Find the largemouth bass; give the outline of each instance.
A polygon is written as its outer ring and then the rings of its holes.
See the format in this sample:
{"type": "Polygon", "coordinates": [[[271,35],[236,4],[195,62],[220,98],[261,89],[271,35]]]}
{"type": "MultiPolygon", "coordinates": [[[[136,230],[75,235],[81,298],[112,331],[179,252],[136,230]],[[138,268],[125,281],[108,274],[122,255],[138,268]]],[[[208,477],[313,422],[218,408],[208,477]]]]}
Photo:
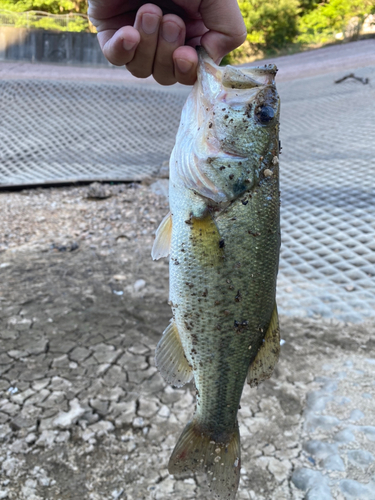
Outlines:
{"type": "Polygon", "coordinates": [[[199,53],[198,79],[183,109],[181,120],[170,162],[170,212],[163,220],[157,232],[152,254],[154,259],[170,255],[170,301],[174,316],[156,348],[156,364],[165,380],[178,388],[194,378],[197,399],[195,414],[184,430],[170,458],[169,472],[173,474],[189,471],[206,471],[213,497],[226,500],[235,498],[240,475],[240,443],[237,414],[245,379],[253,386],[270,377],[279,354],[280,342],[275,296],[280,244],[279,201],[279,99],[274,82],[277,67],[250,68],[218,67],[202,49],[199,53]]]}

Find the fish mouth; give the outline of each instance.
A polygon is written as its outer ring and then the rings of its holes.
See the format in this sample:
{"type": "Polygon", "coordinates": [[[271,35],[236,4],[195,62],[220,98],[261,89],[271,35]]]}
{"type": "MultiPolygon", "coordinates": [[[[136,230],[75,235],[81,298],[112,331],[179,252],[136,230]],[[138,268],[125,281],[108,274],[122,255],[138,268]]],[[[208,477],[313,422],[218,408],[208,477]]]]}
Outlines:
{"type": "Polygon", "coordinates": [[[273,65],[262,67],[258,67],[244,68],[240,69],[232,66],[226,66],[223,73],[222,79],[222,83],[224,87],[235,89],[246,89],[275,84],[275,78],[277,71],[277,67],[273,65]]]}
{"type": "Polygon", "coordinates": [[[231,89],[250,89],[260,87],[275,85],[275,77],[278,70],[276,66],[271,64],[260,67],[240,67],[229,66],[221,67],[215,64],[203,47],[198,48],[198,54],[200,61],[202,67],[216,79],[226,88],[231,89]]]}

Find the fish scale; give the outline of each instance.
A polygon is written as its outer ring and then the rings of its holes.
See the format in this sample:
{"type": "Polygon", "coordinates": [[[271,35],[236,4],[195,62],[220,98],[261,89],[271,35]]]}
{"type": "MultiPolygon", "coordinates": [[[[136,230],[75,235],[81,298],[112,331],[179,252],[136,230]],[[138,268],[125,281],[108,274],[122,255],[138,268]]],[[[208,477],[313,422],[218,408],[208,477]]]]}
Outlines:
{"type": "MultiPolygon", "coordinates": [[[[237,200],[215,218],[218,232],[216,239],[217,265],[212,265],[212,255],[197,256],[203,245],[194,244],[191,237],[191,226],[185,223],[189,216],[188,211],[174,211],[174,223],[176,227],[176,241],[172,240],[171,261],[179,261],[178,267],[172,263],[170,272],[172,308],[176,322],[184,332],[181,338],[185,354],[195,373],[194,378],[197,389],[197,414],[202,425],[211,432],[219,435],[222,430],[234,430],[239,402],[249,365],[255,356],[268,328],[274,304],[278,256],[280,243],[279,228],[279,195],[275,171],[275,177],[267,188],[254,192],[246,205],[237,200]],[[221,237],[225,243],[223,250],[218,247],[221,237]],[[266,215],[270,220],[264,233],[264,226],[266,215]],[[235,322],[240,323],[236,329],[235,322]]],[[[179,199],[182,206],[188,206],[188,200],[179,199]]]]}
{"type": "Polygon", "coordinates": [[[170,162],[170,214],[165,218],[157,232],[153,252],[154,259],[170,254],[170,299],[173,317],[156,349],[156,363],[165,380],[175,386],[181,386],[193,377],[197,392],[196,411],[180,437],[169,462],[169,472],[174,473],[202,470],[206,472],[213,496],[221,500],[234,498],[238,487],[241,460],[237,414],[245,379],[253,386],[270,376],[279,354],[279,333],[275,298],[280,244],[278,134],[279,100],[273,80],[276,72],[275,67],[242,69],[228,67],[220,68],[201,50],[197,82],[185,105],[170,162]]]}

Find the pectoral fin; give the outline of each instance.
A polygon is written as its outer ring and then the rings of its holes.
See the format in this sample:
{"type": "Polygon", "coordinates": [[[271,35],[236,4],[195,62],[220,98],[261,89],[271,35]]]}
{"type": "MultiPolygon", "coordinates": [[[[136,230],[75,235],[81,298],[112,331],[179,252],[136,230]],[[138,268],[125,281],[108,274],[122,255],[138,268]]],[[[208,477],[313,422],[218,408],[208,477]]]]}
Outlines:
{"type": "Polygon", "coordinates": [[[205,216],[201,218],[191,217],[191,239],[193,247],[194,257],[202,264],[208,266],[217,266],[222,262],[224,250],[225,242],[221,237],[215,222],[208,211],[205,216]]]}
{"type": "Polygon", "coordinates": [[[164,218],[160,224],[156,232],[155,239],[152,250],[151,254],[153,260],[157,260],[163,257],[167,257],[169,255],[170,251],[172,232],[172,216],[170,211],[164,218]]]}
{"type": "Polygon", "coordinates": [[[163,335],[156,348],[156,352],[155,357],[156,365],[165,381],[175,387],[181,387],[191,380],[193,374],[192,369],[185,356],[178,331],[173,319],[170,324],[163,333],[163,335]]]}
{"type": "Polygon", "coordinates": [[[276,303],[275,305],[270,323],[264,339],[264,341],[259,350],[255,359],[250,366],[247,377],[247,381],[250,386],[254,387],[264,380],[270,378],[272,374],[279,357],[280,347],[280,334],[277,309],[276,303]]]}

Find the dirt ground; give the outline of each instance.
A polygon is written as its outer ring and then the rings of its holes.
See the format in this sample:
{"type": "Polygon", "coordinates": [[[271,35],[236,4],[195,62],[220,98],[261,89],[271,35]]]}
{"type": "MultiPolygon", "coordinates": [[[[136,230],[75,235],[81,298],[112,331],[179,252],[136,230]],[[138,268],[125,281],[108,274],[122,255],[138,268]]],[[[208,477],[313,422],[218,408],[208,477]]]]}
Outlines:
{"type": "MultiPolygon", "coordinates": [[[[38,189],[0,193],[0,471],[0,499],[24,500],[209,499],[203,477],[194,475],[178,478],[168,475],[167,462],[178,436],[193,412],[195,391],[192,384],[177,390],[165,385],[154,364],[154,349],[171,316],[168,301],[168,261],[152,262],[150,255],[155,230],[167,210],[166,197],[156,194],[153,186],[120,184],[102,187],[89,186],[38,189]]],[[[243,464],[238,498],[262,500],[370,500],[375,498],[375,384],[375,327],[373,323],[355,325],[301,318],[281,317],[281,327],[283,342],[280,361],[272,378],[257,389],[245,388],[239,413],[243,464]]]]}

